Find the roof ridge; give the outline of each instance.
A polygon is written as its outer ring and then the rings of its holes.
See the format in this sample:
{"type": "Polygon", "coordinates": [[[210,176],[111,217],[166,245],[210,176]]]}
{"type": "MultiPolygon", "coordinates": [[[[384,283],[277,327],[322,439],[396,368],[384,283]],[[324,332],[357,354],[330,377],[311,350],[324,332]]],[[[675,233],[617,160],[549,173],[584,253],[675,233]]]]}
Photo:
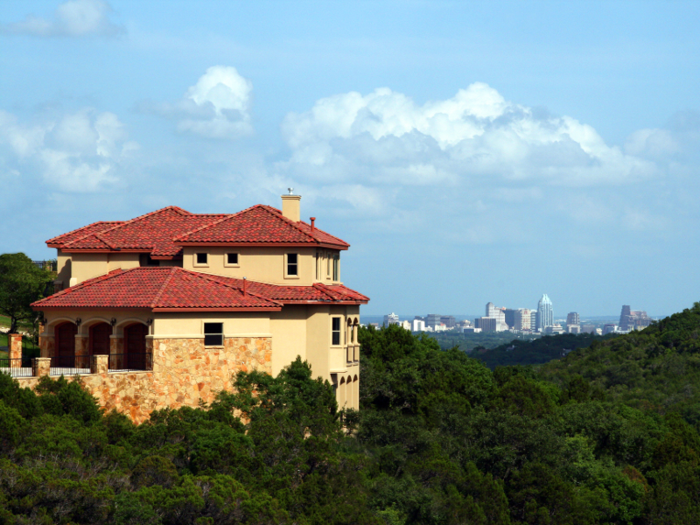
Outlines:
{"type": "MultiPolygon", "coordinates": [[[[178,269],[189,274],[208,280],[239,291],[243,293],[243,286],[236,286],[229,282],[223,281],[220,279],[241,281],[244,280],[231,277],[218,276],[216,275],[193,271],[178,267],[178,269]]],[[[252,293],[248,290],[246,290],[246,294],[268,301],[274,302],[280,304],[277,300],[272,299],[256,293],[252,293]]]]}
{"type": "Polygon", "coordinates": [[[164,281],[160,289],[154,298],[150,307],[155,308],[157,303],[164,292],[168,284],[176,272],[179,267],[172,267],[171,272],[170,270],[168,277],[164,281]]]}
{"type": "Polygon", "coordinates": [[[47,299],[64,295],[68,293],[72,293],[89,285],[110,279],[131,270],[122,270],[121,268],[117,268],[103,275],[94,278],[88,279],[82,282],[64,289],[32,303],[32,305],[38,304],[47,299]]]}
{"type": "Polygon", "coordinates": [[[95,237],[103,242],[108,246],[110,247],[110,249],[116,250],[116,246],[115,245],[111,243],[100,234],[102,233],[94,233],[95,237]]]}
{"type": "MultiPolygon", "coordinates": [[[[258,205],[262,208],[266,210],[265,211],[279,219],[283,220],[302,234],[310,238],[314,241],[320,243],[320,241],[313,236],[306,232],[305,232],[295,224],[295,222],[288,218],[281,214],[276,213],[271,211],[269,206],[263,205],[258,205]]],[[[300,220],[296,222],[304,222],[300,220]]]]}
{"type": "MultiPolygon", "coordinates": [[[[55,242],[55,240],[60,238],[90,227],[100,224],[105,224],[107,223],[116,225],[118,223],[125,222],[123,221],[96,221],[85,226],[77,228],[68,232],[55,236],[45,241],[46,244],[50,243],[55,242]]],[[[92,234],[87,234],[82,237],[78,237],[80,239],[88,236],[92,234]]]]}
{"type": "Polygon", "coordinates": [[[202,230],[210,227],[225,221],[232,217],[232,214],[230,214],[218,219],[204,225],[187,232],[181,234],[177,236],[172,239],[173,242],[177,242],[181,238],[198,232],[202,230]]]}
{"type": "Polygon", "coordinates": [[[330,292],[325,284],[316,282],[318,283],[313,283],[313,287],[328,296],[330,299],[335,300],[336,298],[330,292]]]}

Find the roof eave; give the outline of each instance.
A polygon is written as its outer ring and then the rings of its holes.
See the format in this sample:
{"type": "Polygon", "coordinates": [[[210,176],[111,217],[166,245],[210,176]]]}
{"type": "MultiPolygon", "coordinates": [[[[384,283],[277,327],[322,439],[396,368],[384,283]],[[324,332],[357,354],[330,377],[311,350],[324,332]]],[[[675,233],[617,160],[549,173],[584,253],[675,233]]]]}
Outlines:
{"type": "Polygon", "coordinates": [[[171,313],[184,312],[188,313],[197,312],[248,312],[271,311],[279,311],[283,308],[280,306],[271,306],[269,307],[208,307],[204,308],[188,307],[161,307],[153,308],[152,311],[156,313],[171,313]]]}
{"type": "Polygon", "coordinates": [[[300,242],[296,243],[282,242],[204,242],[200,241],[196,242],[189,242],[179,241],[175,244],[182,246],[193,247],[208,247],[212,246],[221,247],[311,247],[333,249],[346,250],[351,246],[347,244],[337,244],[314,242],[300,242]]]}

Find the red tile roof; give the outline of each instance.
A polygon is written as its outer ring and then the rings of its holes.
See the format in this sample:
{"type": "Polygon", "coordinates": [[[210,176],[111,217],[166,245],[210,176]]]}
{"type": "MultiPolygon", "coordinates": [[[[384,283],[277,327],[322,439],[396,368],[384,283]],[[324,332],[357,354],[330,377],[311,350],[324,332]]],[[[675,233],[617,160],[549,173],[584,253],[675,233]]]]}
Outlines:
{"type": "Polygon", "coordinates": [[[227,216],[217,221],[203,226],[196,230],[177,237],[175,241],[186,245],[219,244],[235,245],[240,244],[256,244],[331,245],[340,249],[346,249],[350,246],[340,239],[311,226],[303,221],[295,222],[283,216],[279,210],[265,205],[257,205],[238,213],[227,216]]]}
{"type": "Polygon", "coordinates": [[[61,247],[67,243],[86,236],[106,230],[123,223],[123,221],[109,221],[111,222],[102,221],[100,222],[96,222],[89,225],[55,237],[46,241],[49,247],[61,247]]]}
{"type": "Polygon", "coordinates": [[[139,252],[148,253],[155,258],[171,259],[180,253],[183,245],[226,245],[230,246],[251,245],[318,246],[344,250],[350,247],[347,243],[302,221],[295,222],[285,218],[278,209],[263,205],[257,205],[236,214],[193,214],[173,205],[127,221],[109,222],[99,222],[50,239],[47,244],[67,252],[94,251],[103,252],[108,251],[139,252]]]}
{"type": "Polygon", "coordinates": [[[103,276],[88,280],[32,304],[35,310],[63,308],[146,308],[155,311],[234,311],[257,310],[273,311],[280,310],[284,304],[334,303],[347,304],[367,303],[369,298],[341,285],[279,286],[248,281],[245,285],[243,280],[210,275],[183,269],[179,267],[140,267],[128,270],[115,270],[103,276]]]}

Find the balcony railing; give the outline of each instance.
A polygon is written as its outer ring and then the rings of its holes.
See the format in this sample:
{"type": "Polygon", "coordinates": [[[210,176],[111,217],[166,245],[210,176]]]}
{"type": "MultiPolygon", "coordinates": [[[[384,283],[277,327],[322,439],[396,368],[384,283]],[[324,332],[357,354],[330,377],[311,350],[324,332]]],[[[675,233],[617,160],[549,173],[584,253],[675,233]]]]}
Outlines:
{"type": "Polygon", "coordinates": [[[108,368],[110,372],[125,371],[136,371],[153,370],[153,359],[151,353],[129,353],[127,354],[110,354],[109,357],[108,368]]]}
{"type": "Polygon", "coordinates": [[[8,374],[12,377],[32,377],[32,371],[31,358],[27,357],[11,359],[4,357],[0,357],[0,373],[4,373],[8,374]]]}
{"type": "Polygon", "coordinates": [[[59,356],[51,358],[50,371],[50,376],[58,376],[62,375],[67,376],[72,376],[78,374],[90,374],[91,370],[90,366],[91,360],[91,356],[78,356],[73,355],[69,356],[59,356]]]}

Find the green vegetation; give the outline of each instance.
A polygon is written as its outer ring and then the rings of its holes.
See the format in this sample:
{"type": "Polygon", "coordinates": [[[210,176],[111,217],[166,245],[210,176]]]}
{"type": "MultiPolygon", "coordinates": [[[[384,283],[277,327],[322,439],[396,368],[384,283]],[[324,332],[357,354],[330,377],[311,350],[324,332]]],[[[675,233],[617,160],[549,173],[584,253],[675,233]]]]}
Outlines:
{"type": "Polygon", "coordinates": [[[425,333],[436,340],[442,349],[446,350],[456,347],[465,352],[469,353],[474,350],[495,348],[515,341],[525,342],[538,340],[539,336],[533,335],[515,335],[511,332],[494,332],[462,333],[454,331],[447,331],[443,332],[425,333]]]}
{"type": "Polygon", "coordinates": [[[22,253],[0,255],[0,313],[8,317],[10,321],[10,333],[17,333],[20,321],[33,324],[36,318],[36,314],[30,307],[31,303],[44,297],[48,287],[53,279],[53,274],[50,270],[38,268],[29,257],[22,253]]]}
{"type": "Polygon", "coordinates": [[[333,523],[450,525],[465,524],[672,524],[700,522],[700,358],[700,305],[696,306],[639,332],[593,343],[546,365],[498,367],[493,371],[458,349],[442,350],[431,336],[416,337],[397,327],[361,330],[362,357],[361,412],[338,411],[331,385],[312,378],[308,365],[297,360],[276,378],[258,373],[240,373],[235,380],[236,393],[224,393],[209,407],[157,411],[148,422],[135,427],[124,415],[102,413],[78,383],[43,379],[37,393],[19,388],[16,382],[0,373],[0,523],[233,524],[322,524],[333,523]]]}
{"type": "Polygon", "coordinates": [[[600,336],[592,334],[563,334],[539,337],[532,340],[523,340],[515,339],[490,350],[477,349],[471,356],[482,361],[492,370],[498,366],[532,365],[545,363],[565,356],[570,352],[579,348],[589,347],[595,341],[603,341],[614,338],[618,334],[609,334],[605,336],[600,336]]]}

